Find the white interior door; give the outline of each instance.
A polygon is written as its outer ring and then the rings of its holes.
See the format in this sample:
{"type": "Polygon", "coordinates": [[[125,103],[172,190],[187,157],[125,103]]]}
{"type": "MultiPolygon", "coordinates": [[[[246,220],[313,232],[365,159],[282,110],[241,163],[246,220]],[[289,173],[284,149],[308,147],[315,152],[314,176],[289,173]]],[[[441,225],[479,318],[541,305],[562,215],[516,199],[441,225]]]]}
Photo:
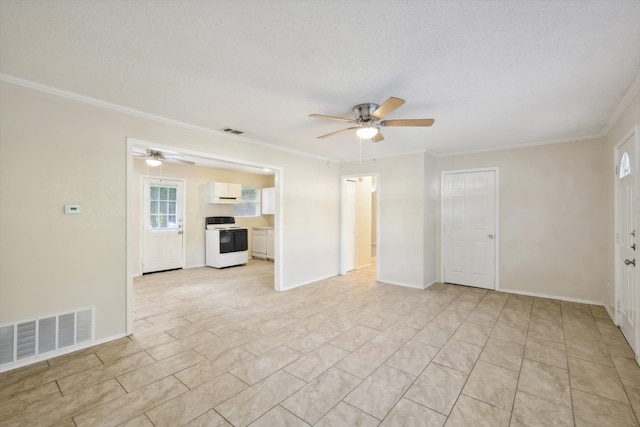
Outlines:
{"type": "Polygon", "coordinates": [[[632,134],[616,151],[618,176],[616,204],[617,225],[616,244],[616,268],[618,287],[618,323],[623,333],[634,351],[636,351],[637,303],[637,293],[635,283],[637,232],[635,205],[635,177],[636,173],[635,154],[635,142],[632,134]]]}
{"type": "Polygon", "coordinates": [[[356,265],[356,231],[357,221],[356,219],[357,205],[356,193],[357,189],[357,183],[353,180],[345,179],[343,182],[343,200],[342,239],[342,273],[344,274],[355,269],[356,265]]]}
{"type": "Polygon", "coordinates": [[[495,289],[496,240],[496,188],[497,182],[495,169],[475,172],[444,173],[441,198],[442,208],[442,246],[443,280],[445,282],[491,289],[495,289]]]}
{"type": "Polygon", "coordinates": [[[142,232],[142,272],[144,273],[182,268],[183,252],[183,182],[179,180],[148,178],[143,178],[143,187],[144,185],[142,232]]]}

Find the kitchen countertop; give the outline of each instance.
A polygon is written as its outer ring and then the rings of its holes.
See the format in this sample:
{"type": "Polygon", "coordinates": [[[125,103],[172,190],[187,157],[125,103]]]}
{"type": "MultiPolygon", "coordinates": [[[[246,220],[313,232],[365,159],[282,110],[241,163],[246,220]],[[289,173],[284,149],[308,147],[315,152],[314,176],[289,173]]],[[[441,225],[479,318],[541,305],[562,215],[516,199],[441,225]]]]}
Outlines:
{"type": "Polygon", "coordinates": [[[256,226],[252,227],[255,230],[275,230],[275,228],[273,227],[254,227],[256,226]]]}

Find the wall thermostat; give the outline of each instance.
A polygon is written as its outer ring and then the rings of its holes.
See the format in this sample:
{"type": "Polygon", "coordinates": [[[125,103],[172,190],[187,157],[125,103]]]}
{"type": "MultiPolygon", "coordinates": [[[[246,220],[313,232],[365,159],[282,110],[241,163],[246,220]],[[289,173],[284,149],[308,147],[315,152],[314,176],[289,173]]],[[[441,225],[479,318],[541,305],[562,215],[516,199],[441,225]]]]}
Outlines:
{"type": "Polygon", "coordinates": [[[80,214],[82,209],[80,205],[65,205],[64,210],[65,210],[65,214],[80,214]]]}

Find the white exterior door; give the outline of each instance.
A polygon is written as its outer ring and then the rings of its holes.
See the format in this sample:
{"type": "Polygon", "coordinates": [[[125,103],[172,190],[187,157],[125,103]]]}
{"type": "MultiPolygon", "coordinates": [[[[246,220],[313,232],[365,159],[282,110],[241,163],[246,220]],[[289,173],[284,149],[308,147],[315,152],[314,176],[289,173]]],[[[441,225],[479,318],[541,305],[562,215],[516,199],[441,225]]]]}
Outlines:
{"type": "Polygon", "coordinates": [[[444,172],[441,197],[442,209],[442,246],[443,280],[445,282],[489,289],[495,289],[495,276],[497,231],[496,206],[496,190],[497,182],[495,169],[469,172],[444,172]]]}
{"type": "Polygon", "coordinates": [[[616,270],[618,286],[618,320],[619,326],[633,350],[636,351],[637,323],[637,295],[635,275],[636,261],[637,230],[635,204],[636,200],[635,179],[637,166],[635,162],[635,142],[632,134],[617,150],[616,157],[617,183],[616,206],[617,223],[616,244],[617,253],[616,260],[616,270]]]}
{"type": "Polygon", "coordinates": [[[343,182],[343,201],[342,208],[343,212],[342,227],[342,275],[356,268],[356,227],[357,223],[356,218],[357,204],[356,196],[357,184],[354,180],[346,179],[343,182]]]}
{"type": "Polygon", "coordinates": [[[142,272],[144,273],[182,268],[183,261],[183,182],[179,180],[148,178],[143,178],[143,186],[142,255],[142,272]]]}

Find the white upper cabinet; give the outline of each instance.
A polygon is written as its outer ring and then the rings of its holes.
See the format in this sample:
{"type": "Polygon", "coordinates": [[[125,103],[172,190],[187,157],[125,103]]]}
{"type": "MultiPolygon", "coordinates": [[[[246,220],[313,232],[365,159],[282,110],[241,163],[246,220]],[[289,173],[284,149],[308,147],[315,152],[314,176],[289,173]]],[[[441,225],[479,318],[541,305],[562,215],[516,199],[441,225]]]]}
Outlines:
{"type": "Polygon", "coordinates": [[[267,188],[262,188],[262,214],[265,215],[265,214],[274,215],[275,213],[275,187],[271,187],[267,188]]]}
{"type": "Polygon", "coordinates": [[[208,184],[208,203],[213,204],[232,204],[241,202],[242,194],[242,188],[241,184],[234,183],[212,182],[208,184]]]}

